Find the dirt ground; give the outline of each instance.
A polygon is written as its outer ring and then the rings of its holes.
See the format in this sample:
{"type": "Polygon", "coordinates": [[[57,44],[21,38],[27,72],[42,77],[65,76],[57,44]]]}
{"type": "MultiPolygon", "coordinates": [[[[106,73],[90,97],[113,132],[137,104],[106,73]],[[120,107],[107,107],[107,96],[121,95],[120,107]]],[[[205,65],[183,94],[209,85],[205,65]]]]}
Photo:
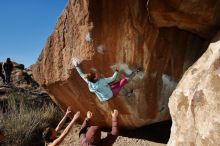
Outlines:
{"type": "MultiPolygon", "coordinates": [[[[130,138],[126,136],[119,136],[116,141],[114,145],[115,146],[164,146],[167,145],[162,143],[156,142],[155,142],[140,138],[130,138]]],[[[62,146],[79,146],[79,137],[78,135],[80,127],[79,125],[74,125],[70,132],[67,136],[64,141],[61,145],[62,146]]],[[[102,137],[104,137],[108,134],[106,132],[102,132],[102,137]]],[[[135,134],[136,133],[142,133],[138,131],[134,132],[130,132],[131,133],[135,134]]],[[[127,133],[128,136],[129,134],[129,132],[121,132],[123,133],[127,133]]],[[[147,136],[149,134],[147,134],[148,132],[146,132],[147,136]]],[[[146,129],[145,127],[144,132],[146,129]]],[[[149,127],[148,130],[149,131],[149,127]]],[[[142,131],[143,133],[143,130],[142,131]]]]}

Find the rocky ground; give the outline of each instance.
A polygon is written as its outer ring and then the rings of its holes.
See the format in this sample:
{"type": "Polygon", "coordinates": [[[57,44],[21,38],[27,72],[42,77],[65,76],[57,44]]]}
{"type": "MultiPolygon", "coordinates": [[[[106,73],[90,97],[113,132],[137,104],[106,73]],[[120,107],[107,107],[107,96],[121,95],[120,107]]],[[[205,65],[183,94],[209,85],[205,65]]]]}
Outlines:
{"type": "MultiPolygon", "coordinates": [[[[130,138],[122,136],[119,136],[116,141],[114,145],[115,146],[164,146],[167,144],[163,144],[149,141],[150,140],[146,140],[135,138],[130,138]]],[[[79,139],[78,135],[79,131],[79,125],[77,125],[73,127],[71,131],[71,134],[69,134],[61,145],[62,146],[79,146],[79,139]]],[[[107,134],[108,133],[102,132],[102,137],[105,137],[107,134]]]]}
{"type": "MultiPolygon", "coordinates": [[[[162,122],[154,124],[147,126],[134,130],[120,130],[120,135],[117,139],[114,145],[115,146],[165,146],[169,138],[170,133],[171,121],[164,121],[166,122],[162,122]]],[[[74,125],[74,126],[70,132],[70,133],[66,138],[62,144],[61,146],[79,146],[79,139],[78,135],[80,127],[80,125],[74,125]]],[[[106,132],[102,132],[102,137],[108,136],[106,132]]]]}

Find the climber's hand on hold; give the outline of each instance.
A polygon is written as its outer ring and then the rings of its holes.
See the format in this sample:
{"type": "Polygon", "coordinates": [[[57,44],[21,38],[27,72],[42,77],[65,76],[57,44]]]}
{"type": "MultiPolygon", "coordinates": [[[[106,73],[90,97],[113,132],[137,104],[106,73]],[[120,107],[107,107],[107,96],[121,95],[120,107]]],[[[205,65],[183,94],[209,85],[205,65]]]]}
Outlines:
{"type": "Polygon", "coordinates": [[[112,70],[117,71],[119,72],[120,68],[120,65],[118,64],[111,66],[112,70]]]}
{"type": "Polygon", "coordinates": [[[73,59],[72,57],[72,65],[74,68],[78,66],[79,66],[80,62],[81,62],[79,58],[74,57],[73,59]]]}
{"type": "Polygon", "coordinates": [[[119,72],[120,67],[121,66],[117,65],[116,64],[115,71],[119,72]]]}

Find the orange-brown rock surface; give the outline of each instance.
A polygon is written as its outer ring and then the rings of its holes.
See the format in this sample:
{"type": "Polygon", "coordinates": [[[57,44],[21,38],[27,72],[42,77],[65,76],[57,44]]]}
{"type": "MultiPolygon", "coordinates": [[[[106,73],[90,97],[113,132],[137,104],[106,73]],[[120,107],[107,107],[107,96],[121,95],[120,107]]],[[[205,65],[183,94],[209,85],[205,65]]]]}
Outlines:
{"type": "Polygon", "coordinates": [[[159,27],[176,27],[195,33],[199,35],[207,38],[212,36],[219,29],[220,23],[220,15],[219,11],[220,5],[220,1],[218,0],[161,0],[149,0],[148,2],[149,14],[150,12],[149,18],[152,23],[159,27]]]}
{"type": "MultiPolygon", "coordinates": [[[[157,6],[153,5],[148,9],[148,0],[122,0],[118,1],[92,0],[69,0],[67,5],[58,21],[52,34],[49,38],[37,62],[33,67],[33,74],[35,79],[47,90],[51,97],[60,107],[64,109],[70,104],[75,111],[80,110],[84,117],[88,109],[94,113],[94,123],[103,126],[111,126],[110,111],[116,108],[120,113],[120,125],[129,128],[139,127],[144,125],[169,119],[170,118],[167,104],[170,95],[184,72],[200,55],[204,48],[206,48],[207,41],[190,32],[185,31],[177,28],[156,28],[149,20],[149,9],[153,13],[157,6]],[[141,66],[143,69],[125,88],[128,90],[134,89],[134,93],[129,97],[124,96],[123,92],[118,96],[109,101],[104,103],[100,103],[95,95],[90,93],[85,82],[81,79],[77,73],[70,77],[67,72],[71,67],[71,57],[79,57],[82,61],[82,71],[87,72],[91,69],[96,70],[107,76],[112,76],[114,65],[119,65],[121,70],[118,79],[128,73],[137,66],[141,66]]],[[[187,21],[193,22],[193,18],[187,21]]]]}
{"type": "Polygon", "coordinates": [[[169,146],[216,146],[220,145],[220,99],[219,101],[220,93],[220,41],[218,41],[211,43],[208,49],[196,63],[188,69],[179,83],[177,87],[170,98],[169,102],[169,106],[173,122],[171,132],[171,136],[168,145],[169,146]]]}

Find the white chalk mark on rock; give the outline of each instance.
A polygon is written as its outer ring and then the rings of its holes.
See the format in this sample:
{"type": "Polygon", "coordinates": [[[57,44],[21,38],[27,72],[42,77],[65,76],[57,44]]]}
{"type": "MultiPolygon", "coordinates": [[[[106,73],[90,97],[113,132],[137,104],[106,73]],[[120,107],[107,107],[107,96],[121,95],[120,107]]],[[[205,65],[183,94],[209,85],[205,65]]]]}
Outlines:
{"type": "Polygon", "coordinates": [[[91,68],[91,71],[96,72],[97,72],[97,69],[95,68],[91,68]]]}
{"type": "MultiPolygon", "coordinates": [[[[120,64],[115,64],[110,67],[114,70],[115,70],[118,65],[120,71],[124,71],[126,75],[127,76],[131,75],[133,71],[133,70],[129,68],[127,64],[121,63],[122,64],[118,63],[120,64]]],[[[139,79],[143,79],[144,77],[144,73],[142,72],[138,72],[134,78],[134,80],[139,79]]]]}
{"type": "Polygon", "coordinates": [[[127,64],[119,64],[119,70],[123,70],[124,71],[126,75],[130,75],[132,72],[132,71],[128,66],[127,64]]]}
{"type": "Polygon", "coordinates": [[[85,40],[89,42],[92,41],[92,37],[90,32],[88,32],[85,37],[85,40]]]}
{"type": "Polygon", "coordinates": [[[165,96],[165,97],[169,97],[175,88],[177,84],[177,83],[174,79],[173,80],[171,76],[164,74],[162,76],[163,87],[161,91],[161,94],[165,96]]]}
{"type": "Polygon", "coordinates": [[[105,49],[103,45],[99,45],[99,47],[98,45],[96,49],[98,53],[103,54],[104,54],[104,51],[105,49]]]}

